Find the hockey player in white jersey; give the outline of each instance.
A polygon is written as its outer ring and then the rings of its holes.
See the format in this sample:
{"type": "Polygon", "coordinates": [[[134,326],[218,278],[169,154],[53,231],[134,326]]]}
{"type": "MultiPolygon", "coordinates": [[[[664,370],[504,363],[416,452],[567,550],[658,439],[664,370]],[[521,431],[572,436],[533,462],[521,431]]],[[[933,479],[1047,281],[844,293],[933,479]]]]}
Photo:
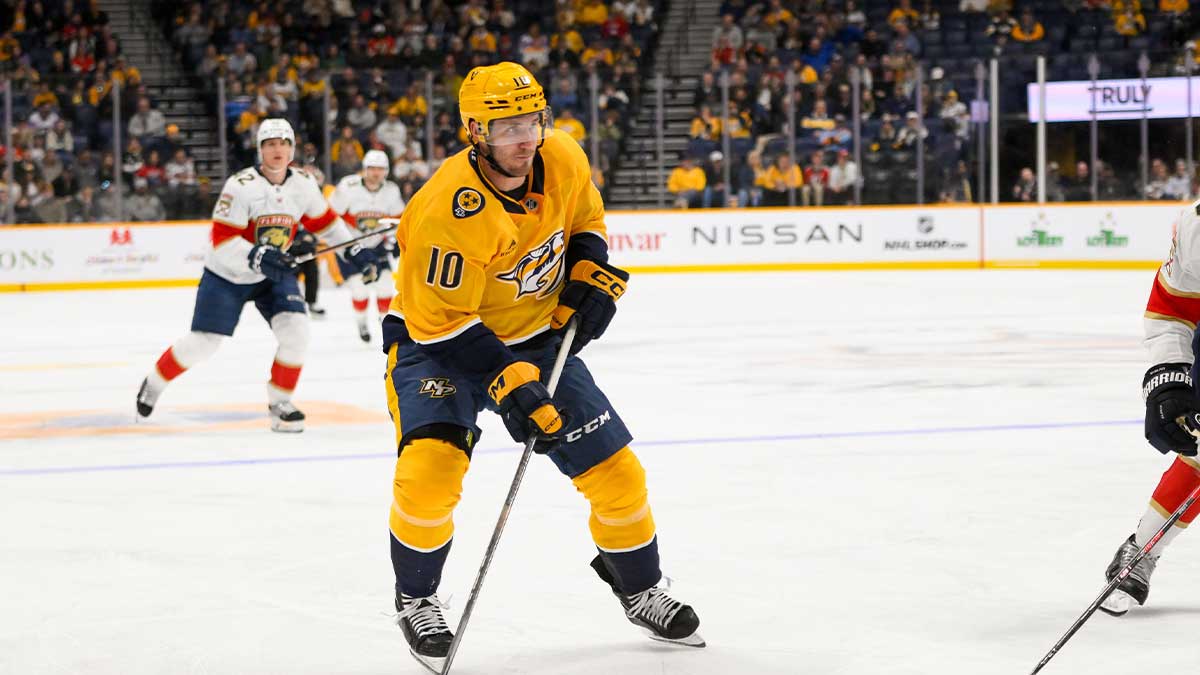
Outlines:
{"type": "MultiPolygon", "coordinates": [[[[1150,540],[1200,483],[1200,464],[1197,460],[1197,416],[1200,412],[1200,396],[1196,387],[1199,381],[1195,356],[1197,345],[1197,325],[1200,321],[1200,204],[1199,200],[1181,211],[1173,228],[1172,245],[1169,258],[1157,271],[1144,316],[1145,342],[1151,365],[1144,378],[1142,392],[1146,407],[1145,436],[1152,446],[1164,454],[1176,453],[1175,458],[1160,480],[1136,529],[1118,549],[1106,571],[1106,577],[1111,581],[1150,540]]],[[[1183,514],[1100,607],[1105,612],[1118,616],[1147,601],[1150,577],[1167,545],[1200,514],[1199,500],[1183,514]]]]}
{"type": "MultiPolygon", "coordinates": [[[[387,179],[389,164],[387,156],[380,150],[371,150],[364,155],[362,172],[342,177],[330,199],[331,208],[352,228],[358,228],[355,237],[380,228],[382,218],[398,218],[405,207],[398,185],[387,179]]],[[[387,315],[394,291],[390,271],[389,258],[397,240],[391,234],[366,239],[361,244],[375,253],[379,274],[375,281],[368,281],[349,263],[339,260],[339,268],[351,292],[352,303],[360,338],[365,342],[370,342],[368,315],[370,296],[374,294],[379,318],[387,315]]]]}
{"type": "MultiPolygon", "coordinates": [[[[213,211],[211,243],[197,293],[191,329],[164,352],[144,380],[135,400],[139,417],[148,417],[168,383],[215,352],[224,337],[232,336],[245,303],[253,301],[260,314],[269,323],[278,343],[267,386],[268,408],[273,431],[302,432],[305,416],[290,401],[301,372],[309,341],[309,316],[297,282],[295,262],[288,251],[299,224],[335,246],[352,238],[352,234],[326,202],[316,181],[306,173],[290,167],[295,151],[295,134],[286,119],[264,119],[256,134],[261,164],[238,172],[227,180],[213,211]]],[[[375,254],[355,243],[339,253],[362,275],[372,279],[375,273],[375,254]]]]}

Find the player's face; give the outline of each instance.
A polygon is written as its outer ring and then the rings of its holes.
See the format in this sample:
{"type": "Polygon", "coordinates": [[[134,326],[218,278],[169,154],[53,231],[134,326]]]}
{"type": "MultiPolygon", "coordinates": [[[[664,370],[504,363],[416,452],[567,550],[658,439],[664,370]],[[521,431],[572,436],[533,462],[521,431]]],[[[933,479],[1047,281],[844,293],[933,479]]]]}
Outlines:
{"type": "Polygon", "coordinates": [[[291,143],[284,139],[275,138],[265,140],[262,144],[260,149],[262,156],[263,166],[270,170],[277,171],[281,171],[287,167],[290,162],[292,148],[291,143]]]}
{"type": "Polygon", "coordinates": [[[381,167],[369,167],[364,170],[364,181],[370,189],[377,189],[380,184],[386,179],[388,169],[381,167]]]}
{"type": "Polygon", "coordinates": [[[496,162],[509,173],[515,175],[525,175],[531,171],[534,155],[547,130],[545,124],[546,115],[538,112],[495,120],[490,123],[487,143],[496,162]]]}

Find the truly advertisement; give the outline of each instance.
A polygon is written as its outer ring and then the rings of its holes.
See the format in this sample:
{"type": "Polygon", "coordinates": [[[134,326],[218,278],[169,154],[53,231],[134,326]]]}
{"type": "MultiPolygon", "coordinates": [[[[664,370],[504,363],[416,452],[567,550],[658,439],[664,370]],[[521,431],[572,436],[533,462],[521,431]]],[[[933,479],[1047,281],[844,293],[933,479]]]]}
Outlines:
{"type": "Polygon", "coordinates": [[[1104,262],[1149,263],[1166,259],[1170,245],[1172,224],[1183,206],[1177,202],[1140,205],[1058,205],[1045,207],[1003,206],[984,209],[985,259],[991,266],[1035,266],[1042,264],[1104,262]]]}
{"type": "Polygon", "coordinates": [[[171,224],[149,223],[122,223],[101,225],[0,227],[0,288],[9,289],[26,285],[131,282],[158,280],[182,281],[199,277],[207,247],[210,225],[205,223],[171,224]]]}
{"type": "Polygon", "coordinates": [[[979,214],[976,208],[884,209],[825,208],[815,209],[694,210],[648,214],[610,213],[607,218],[610,248],[615,263],[633,267],[756,266],[803,267],[823,265],[922,262],[979,262],[979,214]]]}
{"type": "MultiPolygon", "coordinates": [[[[1188,105],[1190,96],[1193,116],[1200,114],[1200,91],[1189,94],[1188,77],[1171,77],[1165,78],[1096,80],[1094,88],[1090,80],[1046,82],[1046,122],[1090,121],[1094,114],[1099,121],[1110,120],[1154,119],[1188,117],[1188,105]]],[[[1037,122],[1039,118],[1039,89],[1037,83],[1028,83],[1027,88],[1027,110],[1030,122],[1037,122]]]]}

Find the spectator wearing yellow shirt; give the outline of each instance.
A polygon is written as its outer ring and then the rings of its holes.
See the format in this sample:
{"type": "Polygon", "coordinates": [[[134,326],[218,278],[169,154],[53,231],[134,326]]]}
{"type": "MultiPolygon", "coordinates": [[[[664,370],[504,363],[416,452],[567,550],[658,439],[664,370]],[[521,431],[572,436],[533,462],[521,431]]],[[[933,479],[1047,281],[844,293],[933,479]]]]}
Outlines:
{"type": "Polygon", "coordinates": [[[587,133],[586,129],[581,121],[575,118],[574,114],[570,108],[563,108],[555,111],[554,125],[555,129],[566,134],[582,145],[587,133]]]}
{"type": "Polygon", "coordinates": [[[495,36],[484,26],[479,26],[472,31],[468,40],[468,46],[470,51],[487,53],[491,54],[497,52],[497,41],[495,36]]]}
{"type": "Polygon", "coordinates": [[[1011,36],[1014,41],[1023,42],[1034,42],[1042,40],[1046,34],[1043,25],[1035,18],[1031,9],[1027,7],[1022,12],[1020,19],[1015,27],[1012,29],[1011,36]]]}
{"type": "Polygon", "coordinates": [[[576,20],[580,24],[586,26],[599,26],[608,20],[608,8],[602,0],[583,0],[583,4],[579,7],[576,20]]]}
{"type": "Polygon", "coordinates": [[[793,13],[788,9],[783,7],[781,0],[770,0],[767,10],[763,15],[762,22],[768,27],[773,27],[780,24],[786,25],[795,18],[793,13]]]}
{"type": "Polygon", "coordinates": [[[680,165],[673,169],[668,179],[667,190],[675,196],[674,205],[678,208],[695,208],[700,206],[704,189],[707,183],[706,176],[703,169],[695,165],[693,158],[685,154],[680,159],[680,165]]]}
{"type": "Polygon", "coordinates": [[[804,184],[803,172],[792,160],[788,153],[782,153],[777,157],[775,163],[766,171],[763,206],[789,206],[789,190],[795,190],[797,195],[804,184]]]}
{"type": "Polygon", "coordinates": [[[729,101],[727,112],[722,122],[728,135],[732,138],[749,138],[751,134],[752,121],[748,112],[738,110],[736,102],[729,101]]]}
{"type": "Polygon", "coordinates": [[[887,23],[894,29],[900,24],[905,24],[910,28],[918,28],[920,15],[911,5],[911,0],[900,0],[900,4],[890,12],[887,18],[887,23]]]}
{"type": "Polygon", "coordinates": [[[117,56],[115,60],[113,69],[111,71],[111,77],[115,81],[124,89],[137,86],[142,83],[142,78],[139,69],[128,64],[123,56],[117,56]]]}
{"type": "Polygon", "coordinates": [[[406,91],[388,110],[389,114],[393,111],[402,118],[406,118],[414,116],[424,116],[427,112],[427,103],[424,97],[419,91],[420,83],[414,81],[406,91]]]}
{"type": "Polygon", "coordinates": [[[284,72],[287,80],[295,82],[299,81],[298,70],[293,64],[293,59],[288,55],[285,54],[280,56],[279,60],[268,69],[267,80],[271,82],[277,81],[280,71],[284,72]]]}
{"type": "Polygon", "coordinates": [[[714,115],[709,105],[702,105],[696,117],[694,117],[691,124],[690,135],[692,139],[709,140],[716,140],[720,138],[721,134],[721,120],[714,115]]]}
{"type": "Polygon", "coordinates": [[[361,143],[355,137],[351,126],[343,126],[339,135],[332,145],[330,152],[331,168],[335,181],[358,170],[365,153],[361,143]]]}
{"type": "Polygon", "coordinates": [[[1189,0],[1159,0],[1158,8],[1160,12],[1177,15],[1187,13],[1189,9],[1189,0]]]}
{"type": "Polygon", "coordinates": [[[59,106],[59,100],[56,94],[50,88],[49,83],[40,83],[38,91],[33,98],[32,105],[35,108],[40,108],[43,104],[47,104],[57,109],[59,106]]]}
{"type": "Polygon", "coordinates": [[[598,65],[612,66],[614,62],[614,56],[613,51],[601,42],[596,42],[586,48],[581,55],[581,63],[586,66],[594,60],[598,60],[598,65]]]}
{"type": "Polygon", "coordinates": [[[1146,23],[1143,14],[1132,4],[1128,4],[1118,11],[1114,11],[1114,23],[1115,31],[1119,34],[1128,37],[1136,36],[1146,30],[1146,23]]]}
{"type": "Polygon", "coordinates": [[[550,42],[551,49],[557,49],[560,43],[564,45],[566,49],[578,55],[584,49],[585,44],[580,33],[568,25],[551,37],[550,42]]]}

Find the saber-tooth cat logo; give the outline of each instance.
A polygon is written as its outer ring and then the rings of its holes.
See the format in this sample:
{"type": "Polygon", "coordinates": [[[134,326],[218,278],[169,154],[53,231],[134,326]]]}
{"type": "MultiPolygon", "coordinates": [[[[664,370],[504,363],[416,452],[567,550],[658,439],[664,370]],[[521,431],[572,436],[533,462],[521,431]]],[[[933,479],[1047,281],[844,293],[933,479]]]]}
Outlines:
{"type": "Polygon", "coordinates": [[[516,299],[529,295],[535,295],[539,298],[545,298],[556,290],[563,275],[565,240],[564,232],[560,230],[524,255],[510,271],[497,275],[497,279],[514,283],[517,287],[516,299]]]}

